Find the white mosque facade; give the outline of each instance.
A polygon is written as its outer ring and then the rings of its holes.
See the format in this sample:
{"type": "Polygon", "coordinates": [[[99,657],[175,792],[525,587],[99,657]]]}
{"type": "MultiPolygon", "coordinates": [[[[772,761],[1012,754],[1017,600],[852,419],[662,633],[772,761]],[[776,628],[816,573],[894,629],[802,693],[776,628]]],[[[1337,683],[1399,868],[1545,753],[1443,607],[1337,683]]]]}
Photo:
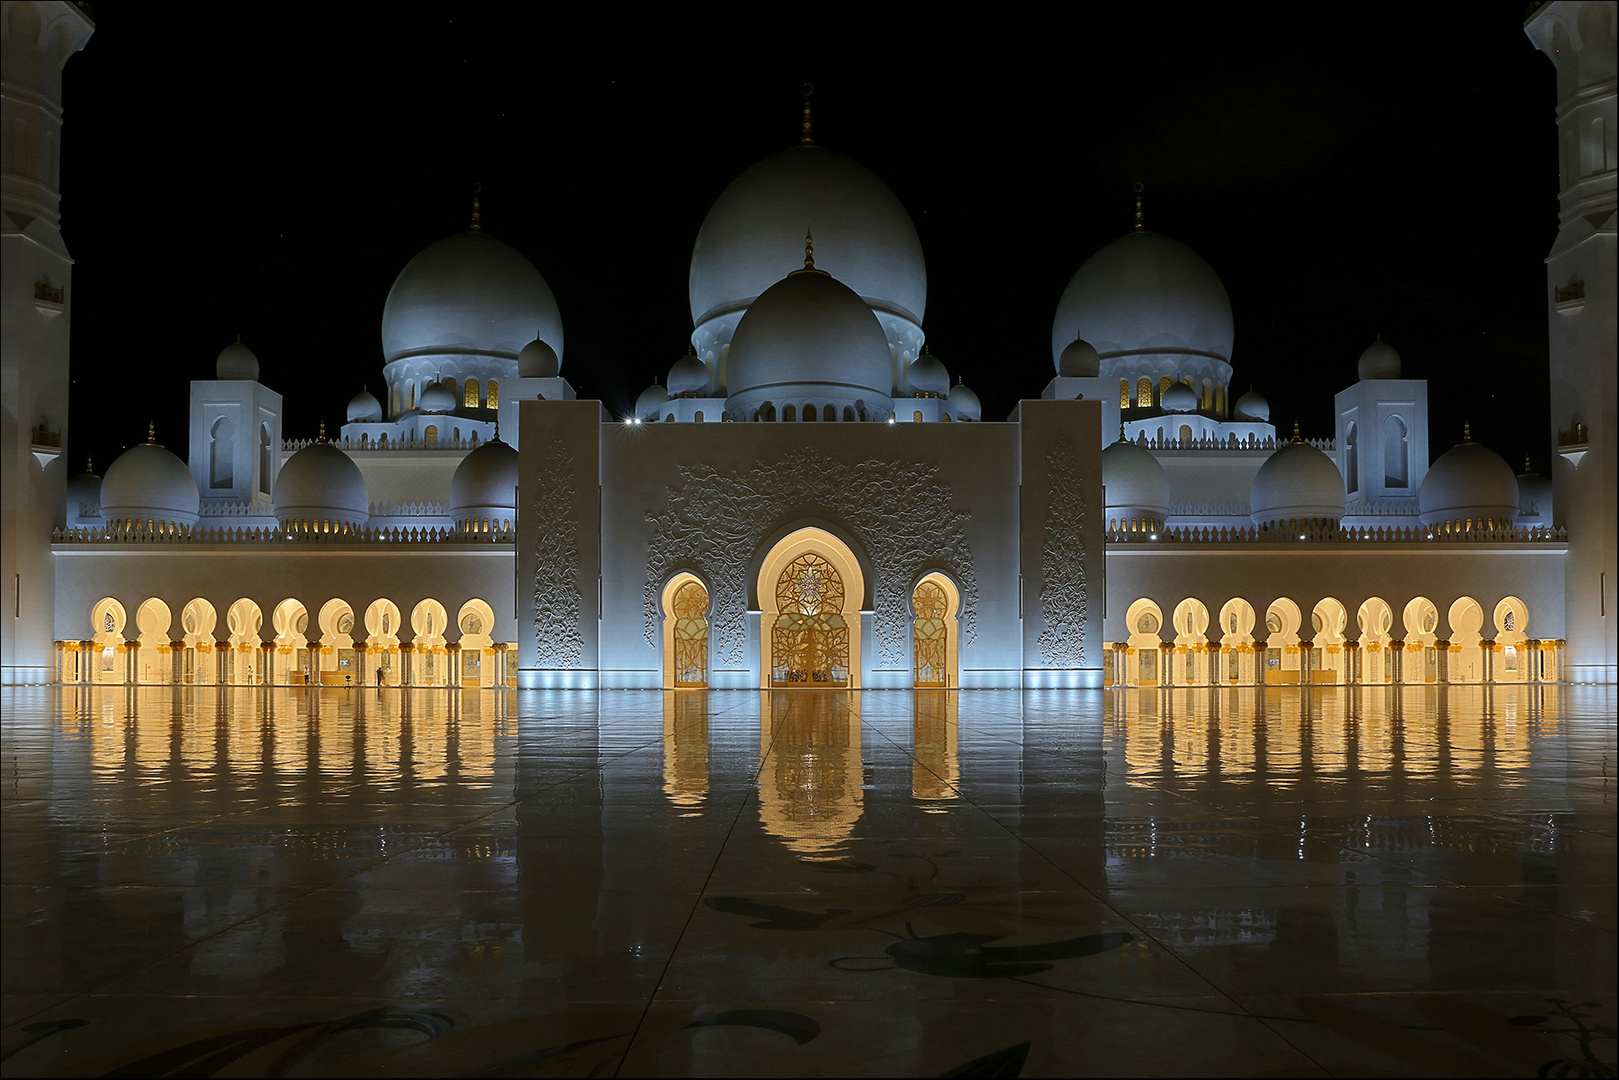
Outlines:
{"type": "Polygon", "coordinates": [[[72,4],[18,1],[6,5],[5,436],[5,681],[137,684],[848,688],[1468,683],[1614,680],[1615,497],[1614,4],[1544,4],[1526,30],[1557,67],[1564,216],[1548,269],[1554,476],[1521,475],[1470,433],[1429,432],[1426,382],[1405,377],[1394,345],[1374,340],[1346,369],[1332,437],[1308,441],[1273,426],[1266,400],[1239,382],[1232,360],[1234,313],[1218,274],[1202,256],[1141,222],[1078,266],[1052,318],[1053,377],[1005,418],[985,417],[975,394],[925,347],[927,279],[921,246],[904,205],[876,175],[811,138],[762,161],[722,190],[695,238],[690,273],[691,350],[621,418],[576,394],[564,377],[563,312],[536,266],[471,220],[469,230],[430,244],[400,271],[382,312],[380,393],[357,393],[339,430],[295,440],[282,431],[282,398],[247,342],[225,346],[213,379],[190,384],[190,431],[154,433],[95,475],[67,478],[62,448],[72,267],[56,225],[56,142],[12,137],[60,126],[60,69],[92,29],[72,4]]]}

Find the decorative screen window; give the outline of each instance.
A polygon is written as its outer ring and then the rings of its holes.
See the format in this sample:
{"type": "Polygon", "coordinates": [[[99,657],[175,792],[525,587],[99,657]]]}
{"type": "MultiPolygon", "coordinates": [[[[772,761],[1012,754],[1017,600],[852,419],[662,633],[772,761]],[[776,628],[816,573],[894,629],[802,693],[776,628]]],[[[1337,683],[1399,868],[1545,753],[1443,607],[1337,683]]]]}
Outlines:
{"type": "Polygon", "coordinates": [[[948,664],[947,649],[947,627],[948,599],[943,588],[934,582],[924,580],[918,584],[913,594],[913,601],[916,617],[913,627],[914,645],[914,674],[916,687],[943,687],[947,685],[948,664]]]}
{"type": "Polygon", "coordinates": [[[708,645],[708,625],[706,617],[710,600],[705,587],[699,582],[692,580],[684,583],[676,591],[672,600],[674,622],[672,638],[674,652],[673,665],[674,684],[678,687],[703,687],[707,685],[708,645]]]}
{"type": "Polygon", "coordinates": [[[793,560],[780,574],[776,588],[778,614],[773,634],[771,664],[773,685],[847,686],[849,681],[850,646],[849,628],[842,615],[845,597],[842,579],[832,564],[820,556],[809,552],[793,560]]]}

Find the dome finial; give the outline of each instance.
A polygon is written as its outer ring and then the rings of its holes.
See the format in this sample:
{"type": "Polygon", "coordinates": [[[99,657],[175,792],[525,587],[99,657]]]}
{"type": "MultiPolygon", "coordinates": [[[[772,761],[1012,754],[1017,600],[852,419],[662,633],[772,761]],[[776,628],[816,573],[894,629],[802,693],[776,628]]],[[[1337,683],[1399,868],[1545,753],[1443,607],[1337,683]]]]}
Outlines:
{"type": "Polygon", "coordinates": [[[496,441],[500,441],[500,428],[498,412],[497,413],[494,420],[494,430],[493,439],[496,441]]]}
{"type": "Polygon", "coordinates": [[[472,186],[472,210],[470,230],[476,232],[481,232],[481,220],[480,203],[481,183],[475,182],[472,186]]]}
{"type": "Polygon", "coordinates": [[[1463,442],[1471,442],[1470,421],[1464,421],[1464,435],[1463,442]]]}
{"type": "Polygon", "coordinates": [[[1128,442],[1125,430],[1125,420],[1121,417],[1119,425],[1119,443],[1128,442]]]}
{"type": "MultiPolygon", "coordinates": [[[[93,475],[93,460],[91,456],[87,455],[86,460],[85,473],[93,475]]],[[[1527,468],[1528,459],[1526,454],[1526,472],[1527,468]]]]}
{"type": "Polygon", "coordinates": [[[814,92],[814,84],[806,82],[801,88],[803,100],[800,145],[811,146],[815,145],[813,130],[813,120],[810,100],[814,92]]]}
{"type": "Polygon", "coordinates": [[[321,443],[327,442],[325,423],[324,419],[322,418],[319,423],[318,436],[317,441],[321,443]]]}
{"type": "Polygon", "coordinates": [[[1145,231],[1143,211],[1142,196],[1144,189],[1144,182],[1136,181],[1133,186],[1135,194],[1135,214],[1134,231],[1138,232],[1145,231]]]}
{"type": "Polygon", "coordinates": [[[156,445],[155,434],[155,422],[149,420],[147,444],[156,445]]]}
{"type": "Polygon", "coordinates": [[[813,238],[811,233],[807,230],[805,245],[805,260],[804,269],[811,270],[815,269],[813,255],[813,238]]]}
{"type": "MultiPolygon", "coordinates": [[[[1524,463],[1524,473],[1528,474],[1532,472],[1531,460],[1530,455],[1526,452],[1524,463]]],[[[87,472],[88,470],[88,458],[87,460],[87,472]]]]}
{"type": "Polygon", "coordinates": [[[1296,419],[1294,422],[1294,427],[1293,442],[1302,442],[1301,428],[1300,421],[1296,419]]]}

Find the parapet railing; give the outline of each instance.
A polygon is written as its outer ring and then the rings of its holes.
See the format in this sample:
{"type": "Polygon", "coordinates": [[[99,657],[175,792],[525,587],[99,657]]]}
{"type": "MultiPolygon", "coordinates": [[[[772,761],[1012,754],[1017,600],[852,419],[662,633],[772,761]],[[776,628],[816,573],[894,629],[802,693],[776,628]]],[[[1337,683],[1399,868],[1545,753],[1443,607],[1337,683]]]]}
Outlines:
{"type": "Polygon", "coordinates": [[[52,543],[136,543],[158,545],[192,545],[215,544],[282,546],[294,544],[416,544],[467,546],[516,543],[516,529],[464,530],[458,527],[346,527],[316,528],[292,530],[263,527],[183,527],[164,524],[151,527],[115,525],[97,528],[54,529],[52,533],[52,543]]]}
{"type": "Polygon", "coordinates": [[[1400,526],[1380,527],[1342,526],[1331,522],[1291,520],[1286,524],[1240,527],[1208,526],[1175,527],[1153,531],[1141,530],[1109,530],[1104,533],[1107,543],[1200,543],[1214,544],[1323,542],[1334,543],[1420,543],[1435,542],[1462,543],[1567,542],[1566,527],[1539,527],[1493,526],[1455,522],[1432,526],[1400,526]]]}

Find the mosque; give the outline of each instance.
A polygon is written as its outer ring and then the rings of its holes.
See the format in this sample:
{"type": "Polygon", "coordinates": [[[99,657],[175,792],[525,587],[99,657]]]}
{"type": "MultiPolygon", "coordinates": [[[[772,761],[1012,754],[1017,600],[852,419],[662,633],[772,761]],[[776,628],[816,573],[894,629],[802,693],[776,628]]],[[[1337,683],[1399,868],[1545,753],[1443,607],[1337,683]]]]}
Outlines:
{"type": "Polygon", "coordinates": [[[133,684],[817,688],[1119,687],[1614,681],[1616,555],[1614,5],[1546,3],[1525,28],[1555,67],[1562,152],[1560,233],[1547,262],[1554,475],[1521,474],[1470,432],[1429,432],[1427,382],[1404,377],[1396,342],[1373,341],[1345,366],[1330,440],[1275,428],[1266,400],[1239,380],[1232,359],[1234,310],[1212,260],[1146,225],[1138,189],[1135,227],[1081,262],[1051,317],[1052,377],[1005,417],[984,415],[977,395],[926,346],[927,273],[915,225],[895,192],[862,165],[817,142],[807,105],[799,140],[722,185],[692,244],[690,349],[620,417],[577,394],[564,377],[564,315],[539,268],[482,228],[475,200],[467,230],[429,244],[400,270],[382,311],[382,393],[355,395],[340,429],[301,439],[282,432],[283,399],[246,341],[223,347],[212,379],[191,382],[189,432],[157,432],[104,467],[69,479],[62,452],[72,265],[57,226],[61,71],[92,30],[75,5],[37,0],[7,4],[5,135],[4,681],[133,684]]]}

